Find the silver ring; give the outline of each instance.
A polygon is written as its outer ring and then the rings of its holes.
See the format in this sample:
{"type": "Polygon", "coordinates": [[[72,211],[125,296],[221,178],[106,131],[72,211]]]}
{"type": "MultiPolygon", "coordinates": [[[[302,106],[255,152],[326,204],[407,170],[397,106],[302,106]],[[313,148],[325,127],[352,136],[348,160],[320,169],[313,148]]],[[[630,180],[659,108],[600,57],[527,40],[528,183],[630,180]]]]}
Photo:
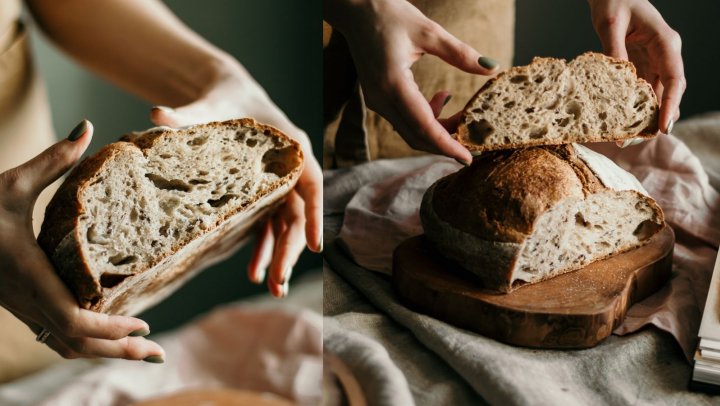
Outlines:
{"type": "Polygon", "coordinates": [[[41,343],[44,344],[46,344],[45,343],[51,334],[47,329],[43,328],[40,333],[36,336],[36,341],[41,343]]]}

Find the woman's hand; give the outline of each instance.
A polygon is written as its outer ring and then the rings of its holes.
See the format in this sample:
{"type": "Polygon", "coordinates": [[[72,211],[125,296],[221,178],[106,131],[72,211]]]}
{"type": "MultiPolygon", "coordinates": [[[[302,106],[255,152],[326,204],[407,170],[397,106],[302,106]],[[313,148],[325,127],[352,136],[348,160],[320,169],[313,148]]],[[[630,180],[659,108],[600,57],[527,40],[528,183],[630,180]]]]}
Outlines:
{"type": "Polygon", "coordinates": [[[313,154],[309,138],[287,118],[271,100],[266,93],[238,63],[228,63],[200,99],[188,105],[175,108],[157,106],[151,112],[151,119],[155,124],[176,127],[210,121],[217,121],[243,117],[251,117],[262,123],[273,125],[301,143],[305,158],[304,169],[294,190],[290,192],[286,201],[261,229],[248,270],[248,278],[255,283],[262,283],[268,272],[267,285],[274,297],[287,296],[292,269],[305,246],[316,252],[322,252],[322,171],[313,154]]]}
{"type": "MultiPolygon", "coordinates": [[[[495,73],[498,66],[497,62],[484,56],[449,33],[439,25],[425,16],[409,2],[404,0],[337,0],[324,2],[325,19],[345,36],[354,61],[367,105],[388,120],[409,145],[416,149],[443,154],[464,162],[471,162],[471,154],[448,134],[448,130],[435,116],[430,103],[425,99],[415,83],[410,68],[424,53],[429,53],[462,70],[473,74],[488,75],[495,73]]],[[[436,104],[440,95],[436,94],[431,100],[436,104]]],[[[447,100],[447,93],[443,93],[444,97],[440,104],[447,100]]]]}
{"type": "Polygon", "coordinates": [[[51,334],[45,343],[64,358],[95,357],[122,358],[152,362],[163,362],[164,353],[160,345],[140,337],[149,334],[149,326],[143,321],[135,318],[102,314],[80,308],[76,300],[56,274],[46,255],[37,244],[32,227],[32,213],[34,204],[40,192],[70,169],[89,145],[93,130],[90,122],[84,121],[70,135],[67,139],[59,142],[25,164],[0,174],[0,304],[25,323],[37,335],[44,329],[51,334]]]}
{"type": "Polygon", "coordinates": [[[593,24],[599,36],[606,54],[633,62],[638,70],[638,74],[651,84],[660,102],[659,126],[661,131],[669,134],[680,115],[679,106],[686,87],[681,50],[681,39],[678,33],[671,29],[651,3],[646,0],[589,0],[593,24]]]}

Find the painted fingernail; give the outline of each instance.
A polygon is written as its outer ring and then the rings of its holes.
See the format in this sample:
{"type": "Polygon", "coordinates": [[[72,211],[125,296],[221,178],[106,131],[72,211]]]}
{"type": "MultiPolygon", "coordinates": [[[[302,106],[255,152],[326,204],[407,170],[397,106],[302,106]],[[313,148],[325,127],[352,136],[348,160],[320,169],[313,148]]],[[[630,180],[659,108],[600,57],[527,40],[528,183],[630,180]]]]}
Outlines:
{"type": "Polygon", "coordinates": [[[469,167],[469,163],[466,161],[458,159],[455,159],[458,163],[467,167],[468,165],[469,167]]]}
{"type": "Polygon", "coordinates": [[[142,337],[146,336],[150,334],[150,330],[147,328],[140,328],[142,329],[135,330],[128,334],[129,337],[142,337]]]}
{"type": "Polygon", "coordinates": [[[254,280],[252,280],[252,282],[258,284],[262,284],[265,279],[266,273],[266,268],[262,268],[258,269],[254,280]]]}
{"type": "Polygon", "coordinates": [[[478,63],[483,67],[489,70],[493,70],[500,64],[495,60],[486,56],[482,56],[478,58],[478,63]]]}
{"type": "Polygon", "coordinates": [[[285,281],[285,282],[282,286],[282,296],[280,297],[285,297],[288,295],[289,291],[289,279],[285,281]]]}
{"type": "Polygon", "coordinates": [[[161,105],[157,105],[159,106],[154,106],[153,108],[164,112],[167,113],[174,113],[175,111],[173,108],[161,105]]]}
{"type": "Polygon", "coordinates": [[[151,355],[153,356],[149,356],[143,359],[144,362],[159,364],[161,364],[165,362],[164,357],[161,355],[151,355]]]}
{"type": "Polygon", "coordinates": [[[321,232],[319,243],[319,253],[322,253],[324,249],[324,239],[323,232],[321,232]]]}
{"type": "Polygon", "coordinates": [[[444,105],[445,107],[452,98],[452,95],[448,95],[445,99],[443,103],[443,107],[444,105]]]}
{"type": "Polygon", "coordinates": [[[470,151],[471,155],[474,157],[480,156],[482,153],[482,151],[470,151]]]}
{"type": "Polygon", "coordinates": [[[67,139],[71,141],[75,141],[77,140],[88,130],[89,124],[88,120],[84,119],[71,131],[67,138],[67,139]]]}
{"type": "Polygon", "coordinates": [[[292,275],[293,268],[288,266],[285,270],[283,274],[283,284],[287,284],[289,281],[292,275]]]}
{"type": "Polygon", "coordinates": [[[674,126],[674,120],[672,119],[670,119],[667,126],[666,134],[670,134],[671,133],[674,126]]]}

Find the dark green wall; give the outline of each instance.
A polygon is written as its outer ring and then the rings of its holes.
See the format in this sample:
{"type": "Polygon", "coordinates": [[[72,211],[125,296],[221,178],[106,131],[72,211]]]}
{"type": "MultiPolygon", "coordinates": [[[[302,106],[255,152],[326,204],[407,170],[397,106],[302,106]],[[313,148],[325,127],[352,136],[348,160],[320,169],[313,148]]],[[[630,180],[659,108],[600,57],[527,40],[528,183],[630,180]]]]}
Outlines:
{"type": "MultiPolygon", "coordinates": [[[[200,2],[195,0],[169,0],[165,2],[188,25],[210,41],[239,59],[289,117],[312,137],[316,156],[321,153],[321,20],[320,1],[272,0],[258,1],[208,0],[200,2]]],[[[93,151],[128,131],[151,127],[148,117],[150,105],[117,89],[100,79],[94,77],[75,65],[39,35],[35,35],[34,40],[36,59],[48,86],[56,131],[61,137],[85,116],[92,120],[96,128],[96,136],[91,147],[93,151]]],[[[230,259],[207,270],[166,301],[141,316],[149,322],[155,332],[176,326],[219,304],[235,300],[254,293],[265,292],[265,288],[253,285],[247,281],[245,270],[250,254],[250,248],[246,247],[230,259]]],[[[311,269],[320,269],[321,257],[305,252],[294,272],[294,278],[311,269]]]]}

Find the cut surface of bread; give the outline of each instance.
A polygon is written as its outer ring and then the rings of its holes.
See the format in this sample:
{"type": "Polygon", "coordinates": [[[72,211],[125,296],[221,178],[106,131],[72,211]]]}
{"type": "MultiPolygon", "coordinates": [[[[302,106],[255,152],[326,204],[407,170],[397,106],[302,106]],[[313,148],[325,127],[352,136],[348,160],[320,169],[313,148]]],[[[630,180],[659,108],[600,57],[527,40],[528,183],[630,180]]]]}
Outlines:
{"type": "Polygon", "coordinates": [[[637,75],[632,63],[595,53],[584,53],[568,63],[564,60],[551,58],[536,58],[527,66],[514,67],[487,82],[468,103],[455,136],[457,140],[472,152],[506,149],[530,146],[623,140],[636,137],[651,138],[658,132],[658,102],[650,85],[637,75]]]}
{"type": "Polygon", "coordinates": [[[421,206],[421,218],[425,234],[440,254],[479,276],[488,289],[508,292],[525,283],[533,283],[581,268],[590,263],[640,246],[663,227],[664,219],[661,209],[634,177],[605,157],[579,145],[565,145],[492,152],[479,156],[471,166],[439,180],[427,190],[421,206]]]}
{"type": "Polygon", "coordinates": [[[252,118],[198,125],[178,130],[162,127],[123,137],[123,141],[108,145],[78,165],[65,181],[48,206],[38,242],[51,260],[59,274],[84,308],[115,314],[136,314],[170,294],[222,250],[245,237],[252,226],[280,202],[295,183],[302,169],[303,157],[299,145],[277,129],[257,123],[252,118]]]}

